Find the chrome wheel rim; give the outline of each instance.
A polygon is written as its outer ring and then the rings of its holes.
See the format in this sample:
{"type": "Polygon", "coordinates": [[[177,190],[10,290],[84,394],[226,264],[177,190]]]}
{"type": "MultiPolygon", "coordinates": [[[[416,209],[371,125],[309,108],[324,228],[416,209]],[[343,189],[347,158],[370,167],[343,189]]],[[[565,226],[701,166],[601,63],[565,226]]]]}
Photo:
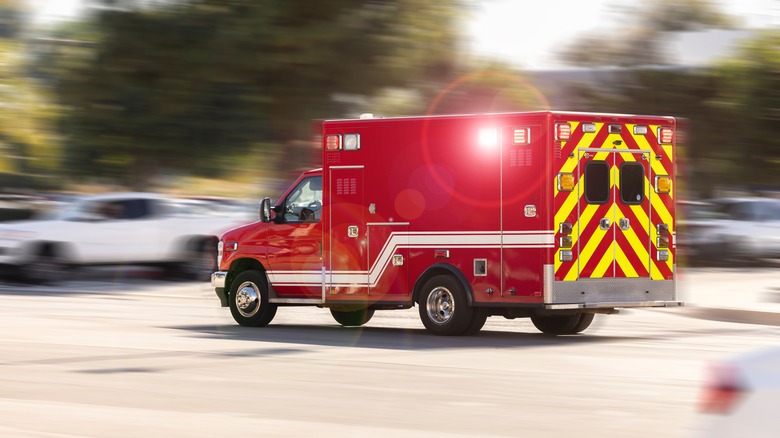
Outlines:
{"type": "Polygon", "coordinates": [[[259,311],[261,303],[261,298],[260,293],[256,285],[251,282],[243,282],[238,288],[234,298],[237,310],[244,317],[252,317],[259,311]]]}
{"type": "Polygon", "coordinates": [[[451,320],[455,310],[454,298],[451,292],[447,288],[439,286],[435,288],[430,292],[426,301],[426,308],[429,319],[433,322],[440,325],[445,324],[451,320]]]}

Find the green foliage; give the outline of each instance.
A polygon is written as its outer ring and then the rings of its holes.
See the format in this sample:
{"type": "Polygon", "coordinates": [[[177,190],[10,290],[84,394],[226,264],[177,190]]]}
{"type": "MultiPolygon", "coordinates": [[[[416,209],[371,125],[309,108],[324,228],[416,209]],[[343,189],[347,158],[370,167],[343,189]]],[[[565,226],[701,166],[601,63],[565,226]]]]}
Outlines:
{"type": "Polygon", "coordinates": [[[50,96],[32,79],[25,76],[25,65],[24,52],[20,43],[16,41],[0,39],[0,115],[0,171],[12,172],[26,174],[55,172],[59,157],[58,140],[54,134],[58,110],[51,102],[50,96]]]}
{"type": "Polygon", "coordinates": [[[310,120],[337,116],[346,112],[348,105],[334,95],[371,95],[386,87],[407,85],[410,79],[431,76],[448,70],[455,44],[453,24],[457,9],[453,0],[422,2],[407,0],[335,0],[316,2],[297,0],[194,0],[158,4],[154,7],[103,10],[94,18],[98,39],[72,58],[58,87],[63,102],[72,109],[69,121],[71,167],[77,171],[129,177],[136,187],[148,184],[160,171],[170,169],[206,173],[218,171],[213,165],[216,157],[241,151],[256,143],[282,144],[309,137],[310,120]]]}
{"type": "Polygon", "coordinates": [[[736,162],[749,163],[749,165],[735,166],[732,170],[742,180],[757,183],[779,183],[780,178],[780,137],[777,130],[780,125],[780,30],[770,30],[761,33],[758,37],[745,43],[738,56],[725,62],[716,69],[716,74],[722,79],[716,104],[717,108],[725,114],[732,134],[727,149],[723,151],[724,155],[736,162]]]}

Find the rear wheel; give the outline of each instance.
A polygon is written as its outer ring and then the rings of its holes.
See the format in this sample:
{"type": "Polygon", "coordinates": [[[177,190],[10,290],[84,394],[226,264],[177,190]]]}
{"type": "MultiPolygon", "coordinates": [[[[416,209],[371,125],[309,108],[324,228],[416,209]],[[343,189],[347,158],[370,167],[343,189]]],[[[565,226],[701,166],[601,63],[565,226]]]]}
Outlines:
{"type": "Polygon", "coordinates": [[[367,323],[371,319],[374,314],[374,310],[365,308],[351,311],[341,311],[330,309],[331,314],[337,322],[343,326],[351,327],[354,326],[361,326],[367,323]]]}
{"type": "Polygon", "coordinates": [[[535,327],[545,334],[560,335],[576,334],[586,329],[592,322],[594,318],[594,313],[579,313],[574,315],[558,316],[530,316],[535,327]]]}
{"type": "Polygon", "coordinates": [[[471,324],[474,309],[468,306],[466,292],[459,282],[453,277],[448,275],[438,275],[427,281],[423,287],[419,300],[419,311],[422,322],[429,332],[436,335],[460,335],[465,333],[471,324]]]}
{"type": "Polygon", "coordinates": [[[470,322],[463,334],[468,336],[473,335],[479,332],[486,322],[488,316],[488,312],[484,309],[475,308],[470,322]]]}
{"type": "Polygon", "coordinates": [[[268,297],[268,290],[266,278],[263,274],[257,271],[244,271],[236,276],[232,283],[229,299],[229,303],[232,315],[235,321],[242,326],[261,327],[268,325],[275,316],[277,309],[277,305],[269,302],[268,297]]]}

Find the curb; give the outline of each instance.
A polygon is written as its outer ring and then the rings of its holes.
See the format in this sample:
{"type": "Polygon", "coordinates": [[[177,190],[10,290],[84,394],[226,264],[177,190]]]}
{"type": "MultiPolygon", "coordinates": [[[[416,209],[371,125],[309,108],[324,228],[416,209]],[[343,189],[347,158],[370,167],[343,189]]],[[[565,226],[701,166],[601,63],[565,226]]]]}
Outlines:
{"type": "Polygon", "coordinates": [[[780,326],[780,313],[728,308],[713,308],[690,306],[681,309],[680,315],[694,318],[736,323],[765,325],[772,326],[780,326]]]}

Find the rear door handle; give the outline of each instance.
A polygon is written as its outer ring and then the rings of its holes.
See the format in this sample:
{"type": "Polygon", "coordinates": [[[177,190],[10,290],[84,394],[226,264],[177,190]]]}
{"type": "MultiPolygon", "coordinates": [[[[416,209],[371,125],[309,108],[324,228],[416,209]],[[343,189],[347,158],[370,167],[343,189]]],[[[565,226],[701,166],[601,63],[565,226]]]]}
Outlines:
{"type": "Polygon", "coordinates": [[[603,230],[607,230],[610,228],[611,222],[609,218],[601,218],[599,224],[600,228],[603,230]]]}
{"type": "Polygon", "coordinates": [[[619,226],[621,230],[627,231],[630,227],[630,220],[627,218],[620,218],[619,221],[619,226]]]}

